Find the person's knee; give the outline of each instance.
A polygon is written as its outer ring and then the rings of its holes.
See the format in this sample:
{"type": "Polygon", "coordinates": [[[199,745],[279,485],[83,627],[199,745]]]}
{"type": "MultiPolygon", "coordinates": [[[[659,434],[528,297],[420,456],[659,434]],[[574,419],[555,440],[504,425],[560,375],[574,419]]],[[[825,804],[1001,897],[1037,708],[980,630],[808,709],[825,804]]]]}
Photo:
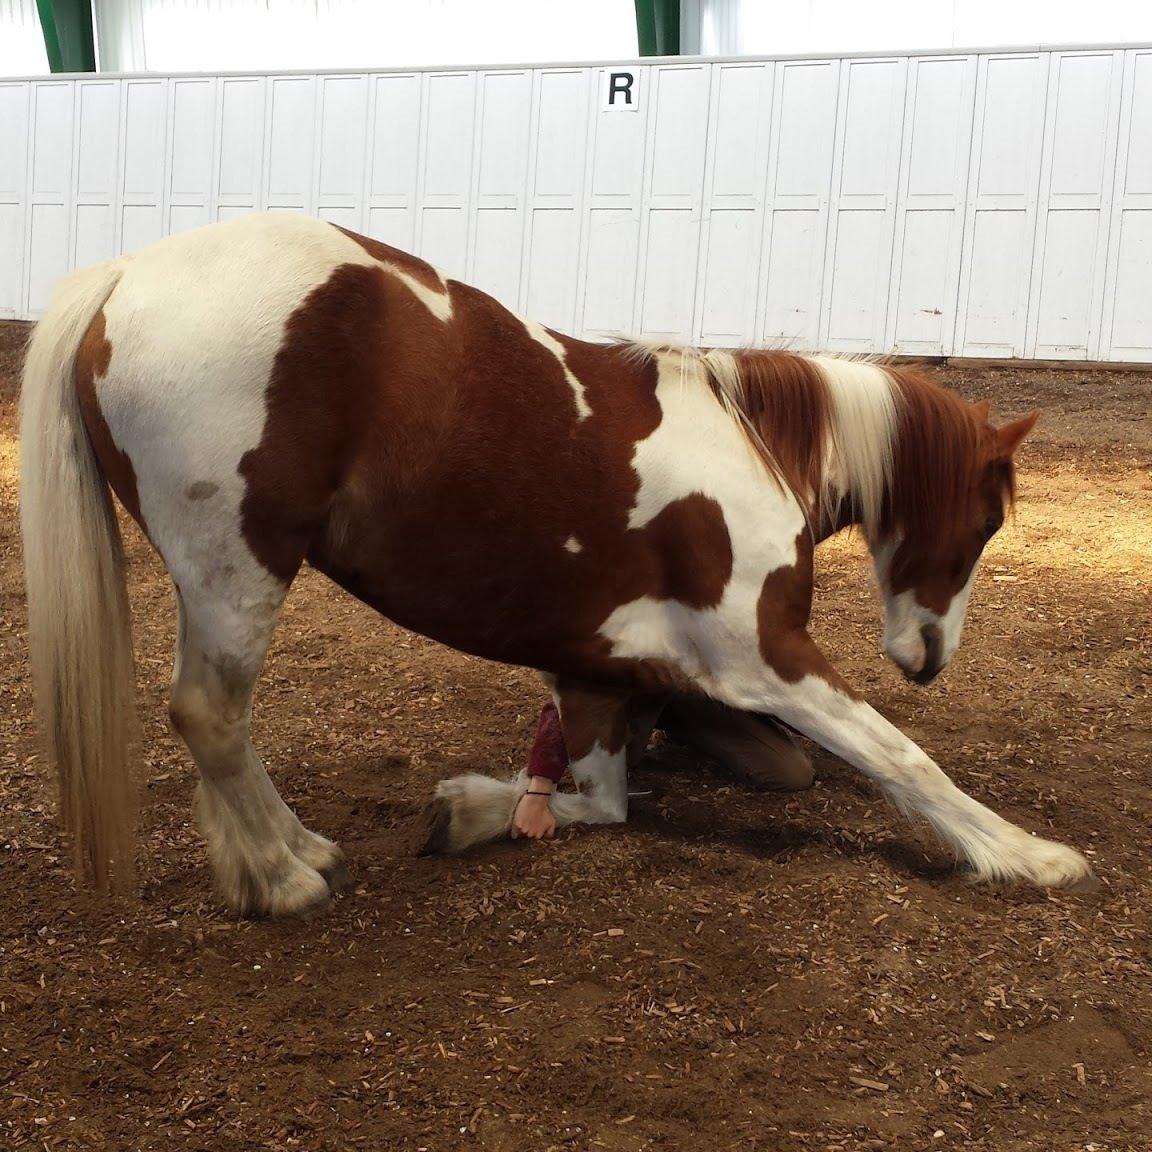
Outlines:
{"type": "Polygon", "coordinates": [[[707,756],[729,772],[760,788],[778,790],[800,790],[810,787],[815,779],[811,758],[793,740],[787,731],[772,718],[736,711],[713,701],[678,698],[669,705],[661,719],[661,725],[670,738],[707,756]]]}

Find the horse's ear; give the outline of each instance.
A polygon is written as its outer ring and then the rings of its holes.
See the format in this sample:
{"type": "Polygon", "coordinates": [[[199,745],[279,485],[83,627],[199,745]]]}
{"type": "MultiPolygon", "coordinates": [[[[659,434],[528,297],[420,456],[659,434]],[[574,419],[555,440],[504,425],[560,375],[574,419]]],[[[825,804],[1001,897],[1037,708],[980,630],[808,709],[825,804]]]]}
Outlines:
{"type": "Polygon", "coordinates": [[[1017,420],[996,429],[997,446],[1000,455],[1004,458],[1010,458],[1035,425],[1041,414],[1038,408],[1017,420]]]}
{"type": "Polygon", "coordinates": [[[982,399],[971,404],[971,407],[976,417],[983,425],[989,422],[991,407],[991,402],[987,399],[982,399]]]}

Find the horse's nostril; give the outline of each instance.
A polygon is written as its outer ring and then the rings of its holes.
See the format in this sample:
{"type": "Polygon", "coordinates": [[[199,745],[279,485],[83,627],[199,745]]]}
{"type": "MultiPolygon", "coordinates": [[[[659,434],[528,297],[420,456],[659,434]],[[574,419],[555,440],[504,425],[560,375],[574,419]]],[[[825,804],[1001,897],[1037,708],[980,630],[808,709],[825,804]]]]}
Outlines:
{"type": "Polygon", "coordinates": [[[931,624],[921,625],[920,632],[925,648],[925,656],[922,668],[913,678],[917,684],[926,684],[930,682],[937,676],[941,669],[942,647],[942,634],[938,626],[931,624]]]}

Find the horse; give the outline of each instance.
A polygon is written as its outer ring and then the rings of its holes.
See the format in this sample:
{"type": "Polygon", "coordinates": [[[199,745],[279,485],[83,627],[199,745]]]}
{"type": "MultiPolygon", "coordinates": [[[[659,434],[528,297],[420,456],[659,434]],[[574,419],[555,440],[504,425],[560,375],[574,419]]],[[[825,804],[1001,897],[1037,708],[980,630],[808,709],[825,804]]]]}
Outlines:
{"type": "MultiPolygon", "coordinates": [[[[133,683],[130,623],[114,494],[163,560],[174,586],[179,625],[168,710],[199,771],[196,808],[219,894],[234,914],[297,915],[323,904],[347,875],[339,847],[305,827],[280,797],[251,742],[251,697],[288,589],[304,561],[397,624],[469,654],[540,671],[555,698],[577,791],[554,798],[559,823],[625,821],[628,736],[672,693],[776,718],[862,771],[907,816],[926,822],[978,879],[1065,887],[1090,879],[1089,863],[1074,849],[1030,835],[962,792],[926,753],[869,706],[836,671],[808,633],[815,544],[852,525],[865,537],[885,603],[884,651],[913,681],[928,683],[956,652],[981,553],[1015,498],[1013,455],[1038,413],[993,428],[986,405],[970,405],[906,366],[764,350],[707,350],[663,344],[584,342],[514,314],[488,295],[395,248],[316,219],[288,214],[255,214],[176,235],[65,279],[33,333],[27,353],[21,406],[21,504],[31,655],[40,714],[61,784],[61,810],[82,870],[101,889],[131,882],[134,791],[129,770],[133,683]]],[[[524,784],[471,774],[439,784],[437,836],[452,851],[506,833],[524,784]]]]}

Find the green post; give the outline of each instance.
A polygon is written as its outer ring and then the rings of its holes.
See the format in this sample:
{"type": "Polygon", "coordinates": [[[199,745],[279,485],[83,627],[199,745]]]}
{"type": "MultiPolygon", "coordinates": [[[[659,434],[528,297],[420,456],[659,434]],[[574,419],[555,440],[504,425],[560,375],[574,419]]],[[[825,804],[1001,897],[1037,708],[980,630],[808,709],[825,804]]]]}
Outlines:
{"type": "Polygon", "coordinates": [[[53,73],[66,72],[96,72],[96,60],[91,0],[36,0],[50,68],[53,73]]]}
{"type": "Polygon", "coordinates": [[[680,0],[634,0],[637,26],[639,52],[641,56],[674,56],[680,54],[680,0]]]}

